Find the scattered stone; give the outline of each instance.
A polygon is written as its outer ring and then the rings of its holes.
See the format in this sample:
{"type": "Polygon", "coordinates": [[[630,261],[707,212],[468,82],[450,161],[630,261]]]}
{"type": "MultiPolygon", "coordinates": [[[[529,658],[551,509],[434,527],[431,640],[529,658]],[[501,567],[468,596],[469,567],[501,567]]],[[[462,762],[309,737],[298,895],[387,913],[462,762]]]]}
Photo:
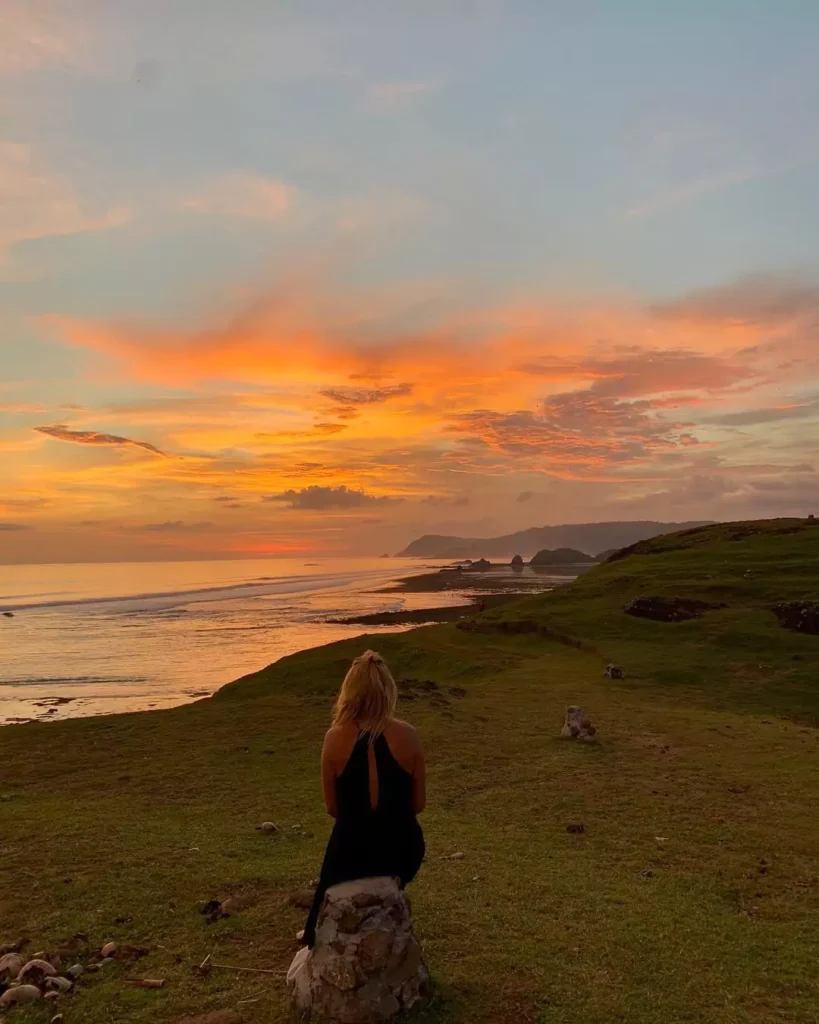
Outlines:
{"type": "Polygon", "coordinates": [[[23,958],[17,953],[12,952],[4,955],[0,960],[0,979],[4,978],[9,979],[16,978],[22,969],[23,965],[23,958]]]}
{"type": "Polygon", "coordinates": [[[819,604],[804,602],[788,602],[775,605],[773,611],[782,627],[788,629],[812,635],[819,635],[819,604]]]}
{"type": "Polygon", "coordinates": [[[677,622],[698,618],[703,612],[725,608],[725,604],[708,602],[696,599],[668,597],[643,597],[633,599],[625,606],[624,610],[627,614],[637,617],[663,622],[677,622]]]}
{"type": "Polygon", "coordinates": [[[595,742],[597,731],[588,718],[583,708],[579,706],[573,705],[568,707],[561,732],[561,737],[575,739],[586,742],[595,742]]]}
{"type": "Polygon", "coordinates": [[[40,999],[41,995],[39,988],[31,984],[22,984],[15,987],[7,989],[5,993],[0,997],[0,1007],[4,1007],[28,1004],[40,999]]]}
{"type": "Polygon", "coordinates": [[[256,825],[256,830],[269,834],[275,834],[279,832],[279,828],[272,822],[266,821],[257,826],[256,825]]]}
{"type": "Polygon", "coordinates": [[[85,971],[89,973],[96,973],[100,971],[102,965],[97,962],[91,962],[86,965],[85,971]]]}
{"type": "Polygon", "coordinates": [[[581,822],[577,823],[571,823],[566,826],[566,832],[570,834],[581,834],[585,833],[585,824],[581,822]]]}
{"type": "Polygon", "coordinates": [[[81,964],[77,963],[68,968],[66,975],[73,980],[75,980],[81,976],[84,972],[84,968],[81,964]]]}
{"type": "Polygon", "coordinates": [[[455,861],[456,860],[461,860],[465,858],[465,853],[460,851],[447,855],[444,855],[442,859],[455,861]]]}
{"type": "Polygon", "coordinates": [[[608,663],[604,672],[604,677],[610,679],[620,679],[624,678],[623,672],[622,668],[614,663],[608,663]]]}
{"type": "Polygon", "coordinates": [[[117,950],[117,945],[114,941],[106,943],[101,950],[101,955],[103,959],[107,958],[112,957],[116,954],[117,950]]]}
{"type": "Polygon", "coordinates": [[[229,917],[238,913],[241,908],[240,901],[234,897],[229,897],[220,903],[218,910],[221,917],[229,917]]]}
{"type": "Polygon", "coordinates": [[[161,979],[126,979],[126,983],[134,987],[150,989],[162,989],[165,985],[165,978],[161,979]]]}
{"type": "Polygon", "coordinates": [[[50,1024],[64,1024],[64,1017],[61,1013],[54,1016],[51,1020],[50,1024]]]}
{"type": "Polygon", "coordinates": [[[20,953],[24,946],[29,944],[30,940],[26,938],[19,938],[16,942],[5,944],[0,947],[0,956],[3,956],[9,953],[20,953]]]}
{"type": "Polygon", "coordinates": [[[45,984],[45,988],[62,994],[71,990],[73,982],[67,978],[60,976],[54,976],[46,979],[45,984]]]}
{"type": "Polygon", "coordinates": [[[393,878],[370,878],[330,887],[319,917],[314,949],[301,949],[288,970],[287,983],[298,1009],[322,1015],[342,1024],[370,1024],[388,1019],[400,1011],[411,1009],[429,992],[429,978],[420,946],[413,932],[407,900],[393,878]]]}
{"type": "Polygon", "coordinates": [[[28,982],[37,983],[41,982],[44,978],[56,975],[57,971],[49,962],[40,956],[30,960],[23,966],[18,975],[19,982],[28,982]]]}
{"type": "Polygon", "coordinates": [[[287,898],[290,905],[303,910],[310,910],[312,906],[314,898],[314,889],[307,889],[294,892],[287,898]]]}

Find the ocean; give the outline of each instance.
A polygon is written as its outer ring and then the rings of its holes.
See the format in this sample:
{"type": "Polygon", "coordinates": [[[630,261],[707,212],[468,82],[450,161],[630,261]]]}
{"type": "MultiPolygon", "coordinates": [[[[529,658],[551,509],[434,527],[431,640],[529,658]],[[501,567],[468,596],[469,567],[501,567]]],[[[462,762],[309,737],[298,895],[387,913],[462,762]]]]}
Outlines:
{"type": "Polygon", "coordinates": [[[465,601],[459,593],[374,593],[399,578],[436,567],[413,559],[278,559],[143,563],[0,566],[0,611],[11,611],[14,617],[0,616],[0,725],[30,719],[42,720],[169,707],[212,694],[219,686],[294,652],[379,629],[332,624],[326,620],[366,613],[446,606],[465,601]]]}

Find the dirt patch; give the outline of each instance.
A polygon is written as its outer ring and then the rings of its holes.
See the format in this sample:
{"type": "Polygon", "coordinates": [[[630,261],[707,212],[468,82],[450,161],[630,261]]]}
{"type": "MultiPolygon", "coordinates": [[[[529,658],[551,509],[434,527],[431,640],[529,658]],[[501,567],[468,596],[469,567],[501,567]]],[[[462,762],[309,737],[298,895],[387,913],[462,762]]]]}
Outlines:
{"type": "Polygon", "coordinates": [[[631,616],[663,622],[676,622],[689,620],[697,618],[707,611],[725,608],[726,604],[710,603],[702,600],[685,598],[641,597],[632,600],[624,607],[624,611],[631,616]]]}
{"type": "Polygon", "coordinates": [[[812,635],[819,635],[819,605],[806,602],[790,602],[776,605],[773,610],[783,628],[812,635]]]}

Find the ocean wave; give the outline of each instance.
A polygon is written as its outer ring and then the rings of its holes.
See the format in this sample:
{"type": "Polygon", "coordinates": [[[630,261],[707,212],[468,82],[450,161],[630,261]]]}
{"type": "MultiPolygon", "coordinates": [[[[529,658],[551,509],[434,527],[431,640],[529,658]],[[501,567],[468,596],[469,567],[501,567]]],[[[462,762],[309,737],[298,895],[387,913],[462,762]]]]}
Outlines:
{"type": "Polygon", "coordinates": [[[257,579],[238,583],[192,588],[95,597],[82,597],[42,601],[24,601],[19,604],[0,605],[0,613],[7,611],[45,610],[71,607],[84,608],[104,608],[110,606],[111,610],[136,611],[142,610],[154,611],[172,608],[181,604],[256,596],[267,596],[320,590],[338,586],[344,586],[362,577],[384,575],[380,573],[343,572],[334,574],[272,577],[262,580],[257,579]]]}
{"type": "Polygon", "coordinates": [[[81,675],[77,676],[59,676],[55,677],[43,676],[35,676],[15,678],[7,678],[0,677],[0,685],[13,686],[44,685],[81,685],[106,683],[118,684],[144,683],[149,681],[148,677],[133,675],[81,675]]]}

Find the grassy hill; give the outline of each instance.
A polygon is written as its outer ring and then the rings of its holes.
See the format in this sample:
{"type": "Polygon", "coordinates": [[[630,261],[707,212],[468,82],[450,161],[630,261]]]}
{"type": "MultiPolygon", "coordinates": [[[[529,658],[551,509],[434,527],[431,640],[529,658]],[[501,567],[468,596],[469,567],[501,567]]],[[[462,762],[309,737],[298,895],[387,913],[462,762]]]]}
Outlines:
{"type": "MultiPolygon", "coordinates": [[[[80,931],[97,947],[110,938],[149,949],[145,960],[107,967],[61,1005],[67,1023],[176,1021],[220,1007],[237,1010],[246,1022],[290,1021],[282,976],[216,970],[204,979],[193,968],[210,952],[217,963],[285,970],[305,913],[293,905],[317,871],[329,825],[321,807],[316,764],[332,698],[351,657],[370,644],[383,652],[401,683],[403,712],[422,730],[429,761],[428,859],[411,891],[415,918],[436,983],[435,1000],[418,1021],[481,1022],[816,1022],[819,1001],[819,638],[781,629],[770,605],[819,596],[819,527],[804,520],[708,527],[639,544],[631,554],[591,570],[568,587],[490,610],[468,622],[350,641],[287,658],[199,703],[169,711],[0,729],[0,944],[30,934],[34,948],[55,948],[80,931]],[[687,597],[724,605],[688,622],[660,623],[624,614],[625,602],[640,596],[687,597]],[[600,744],[580,745],[556,738],[568,703],[582,703],[599,729],[600,744]],[[241,894],[247,906],[235,916],[209,926],[198,910],[203,900],[241,894]],[[128,988],[124,978],[167,977],[159,992],[128,988]],[[623,666],[624,680],[602,678],[608,660],[623,666]],[[254,830],[265,819],[280,825],[279,839],[254,830]]],[[[9,1018],[24,1022],[49,1020],[42,1007],[9,1018]]]]}

